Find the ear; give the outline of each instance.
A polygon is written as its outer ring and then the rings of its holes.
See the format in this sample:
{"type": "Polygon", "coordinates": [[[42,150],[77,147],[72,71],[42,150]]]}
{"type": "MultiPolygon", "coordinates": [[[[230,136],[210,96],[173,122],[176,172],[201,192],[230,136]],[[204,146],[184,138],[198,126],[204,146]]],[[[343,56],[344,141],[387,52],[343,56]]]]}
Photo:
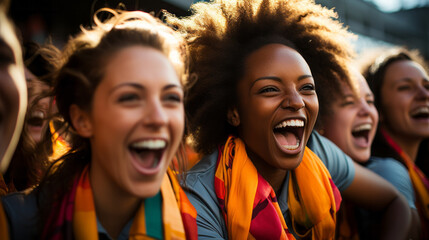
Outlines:
{"type": "Polygon", "coordinates": [[[240,118],[237,110],[234,106],[234,108],[228,110],[227,115],[227,117],[228,123],[235,127],[239,126],[240,124],[240,118]]]}
{"type": "Polygon", "coordinates": [[[77,106],[78,105],[73,104],[70,107],[69,112],[71,121],[73,126],[79,135],[83,137],[87,138],[91,137],[93,132],[92,125],[88,113],[77,106]]]}

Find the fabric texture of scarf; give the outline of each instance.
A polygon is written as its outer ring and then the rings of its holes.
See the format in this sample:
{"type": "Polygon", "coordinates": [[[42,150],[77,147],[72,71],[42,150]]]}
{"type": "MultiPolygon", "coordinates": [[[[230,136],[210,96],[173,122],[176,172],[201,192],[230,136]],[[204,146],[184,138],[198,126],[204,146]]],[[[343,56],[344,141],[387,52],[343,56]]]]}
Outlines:
{"type": "MultiPolygon", "coordinates": [[[[223,214],[228,232],[228,239],[295,239],[288,229],[278,203],[275,193],[268,182],[261,176],[247,155],[244,143],[239,138],[229,137],[225,145],[220,148],[214,182],[216,195],[223,214]]],[[[297,168],[291,171],[288,188],[288,202],[293,228],[299,237],[310,237],[314,239],[333,239],[335,234],[336,214],[341,202],[341,197],[339,192],[332,180],[328,171],[321,161],[310,149],[306,148],[302,162],[297,168]],[[298,229],[305,229],[305,233],[298,229]]]]}
{"type": "Polygon", "coordinates": [[[407,167],[410,178],[415,192],[416,198],[416,206],[418,210],[422,226],[424,240],[425,239],[429,238],[429,180],[421,170],[416,166],[414,162],[400,147],[389,135],[385,130],[381,129],[381,133],[386,141],[392,149],[401,156],[402,163],[407,167]]]}
{"type": "Polygon", "coordinates": [[[7,184],[6,184],[2,174],[0,172],[0,197],[3,196],[4,196],[9,193],[9,188],[8,188],[7,184]]]}
{"type": "MultiPolygon", "coordinates": [[[[56,207],[60,211],[53,211],[49,217],[42,234],[42,239],[98,239],[97,222],[91,186],[90,186],[88,166],[76,180],[71,190],[56,207]]],[[[196,211],[187,198],[185,193],[181,188],[173,172],[169,169],[165,175],[161,185],[162,205],[162,219],[163,223],[164,239],[197,239],[196,211]]],[[[146,228],[144,203],[142,203],[134,218],[129,235],[129,239],[135,240],[140,239],[153,239],[146,235],[146,228]]]]}

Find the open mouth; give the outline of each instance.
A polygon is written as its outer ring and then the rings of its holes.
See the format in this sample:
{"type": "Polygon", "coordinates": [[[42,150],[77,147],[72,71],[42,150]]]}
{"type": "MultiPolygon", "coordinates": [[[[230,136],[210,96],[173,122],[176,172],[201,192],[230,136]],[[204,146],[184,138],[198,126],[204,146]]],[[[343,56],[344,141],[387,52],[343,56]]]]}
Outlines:
{"type": "Polygon", "coordinates": [[[294,150],[298,149],[302,140],[304,129],[304,121],[300,119],[290,119],[281,122],[275,126],[273,130],[275,137],[277,141],[284,149],[289,150],[294,150]]]}
{"type": "Polygon", "coordinates": [[[416,109],[411,112],[411,116],[413,119],[420,120],[428,120],[429,118],[429,107],[425,106],[424,107],[420,107],[416,109]]]}
{"type": "Polygon", "coordinates": [[[31,113],[31,114],[27,120],[27,123],[30,125],[38,127],[42,127],[45,119],[45,113],[43,111],[37,110],[32,112],[31,113]]]}
{"type": "Polygon", "coordinates": [[[136,162],[137,167],[141,172],[146,173],[151,170],[155,169],[159,166],[164,152],[166,148],[167,144],[165,140],[155,139],[157,140],[145,140],[132,143],[129,147],[131,153],[137,161],[136,162]]]}
{"type": "Polygon", "coordinates": [[[367,146],[369,142],[369,135],[371,128],[372,130],[372,125],[368,123],[364,124],[363,124],[356,126],[353,130],[352,128],[352,133],[353,137],[358,144],[362,146],[367,146]]]}

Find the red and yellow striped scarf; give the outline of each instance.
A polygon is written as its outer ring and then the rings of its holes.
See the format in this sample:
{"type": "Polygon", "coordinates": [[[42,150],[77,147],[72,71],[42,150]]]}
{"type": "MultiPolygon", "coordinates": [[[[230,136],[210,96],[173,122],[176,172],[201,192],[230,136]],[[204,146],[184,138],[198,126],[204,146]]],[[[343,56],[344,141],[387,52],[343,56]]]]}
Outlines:
{"type": "MultiPolygon", "coordinates": [[[[278,203],[275,193],[268,182],[261,176],[247,155],[244,144],[239,138],[229,137],[225,145],[220,149],[218,159],[214,182],[219,204],[222,210],[227,227],[229,239],[295,239],[288,229],[278,203]]],[[[341,202],[341,196],[333,182],[328,171],[321,161],[310,149],[306,148],[302,162],[296,169],[292,169],[288,187],[288,202],[293,228],[298,235],[302,237],[310,236],[314,239],[333,239],[335,234],[336,214],[341,202]],[[301,235],[297,233],[297,226],[308,230],[301,235]]]]}
{"type": "MultiPolygon", "coordinates": [[[[50,216],[42,234],[42,239],[98,239],[97,222],[91,186],[90,185],[88,168],[87,166],[80,176],[75,182],[71,192],[58,204],[59,211],[56,211],[50,216]]],[[[164,235],[164,239],[197,239],[196,211],[187,198],[184,192],[181,188],[173,172],[169,169],[165,175],[161,185],[162,205],[162,216],[164,235]]],[[[142,204],[135,216],[129,234],[129,239],[152,239],[146,235],[146,228],[144,203],[142,204]]]]}
{"type": "Polygon", "coordinates": [[[422,226],[423,233],[424,235],[424,239],[429,238],[429,180],[421,170],[416,166],[414,162],[400,147],[389,135],[385,130],[381,129],[381,132],[384,138],[389,145],[396,153],[400,155],[403,164],[407,167],[410,178],[415,192],[416,198],[416,206],[418,210],[422,226]]]}

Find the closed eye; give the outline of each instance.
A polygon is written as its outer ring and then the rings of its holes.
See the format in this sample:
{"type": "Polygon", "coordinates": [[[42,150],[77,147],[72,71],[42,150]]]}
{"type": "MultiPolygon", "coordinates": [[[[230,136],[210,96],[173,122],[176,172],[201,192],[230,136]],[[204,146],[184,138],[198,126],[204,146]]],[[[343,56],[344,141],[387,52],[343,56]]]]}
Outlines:
{"type": "Polygon", "coordinates": [[[123,94],[119,96],[118,102],[123,103],[125,103],[139,100],[140,98],[138,94],[130,93],[126,93],[128,94],[123,94]]]}
{"type": "Polygon", "coordinates": [[[310,91],[314,91],[315,89],[315,85],[313,84],[306,84],[299,90],[310,91]]]}
{"type": "Polygon", "coordinates": [[[402,86],[398,86],[397,90],[398,88],[398,91],[405,91],[411,89],[411,86],[409,85],[400,85],[402,86]]]}
{"type": "Polygon", "coordinates": [[[373,97],[368,98],[366,100],[367,104],[372,105],[374,105],[375,101],[374,101],[373,97]]]}
{"type": "Polygon", "coordinates": [[[341,106],[346,106],[355,104],[356,101],[354,97],[350,96],[348,96],[344,98],[342,102],[341,106]]]}
{"type": "Polygon", "coordinates": [[[182,96],[178,94],[174,93],[168,93],[170,94],[166,94],[163,99],[164,100],[168,102],[179,103],[183,102],[182,101],[182,96]]]}
{"type": "Polygon", "coordinates": [[[274,87],[270,86],[266,87],[265,87],[259,90],[258,93],[262,94],[265,93],[278,92],[278,89],[274,87]]]}

